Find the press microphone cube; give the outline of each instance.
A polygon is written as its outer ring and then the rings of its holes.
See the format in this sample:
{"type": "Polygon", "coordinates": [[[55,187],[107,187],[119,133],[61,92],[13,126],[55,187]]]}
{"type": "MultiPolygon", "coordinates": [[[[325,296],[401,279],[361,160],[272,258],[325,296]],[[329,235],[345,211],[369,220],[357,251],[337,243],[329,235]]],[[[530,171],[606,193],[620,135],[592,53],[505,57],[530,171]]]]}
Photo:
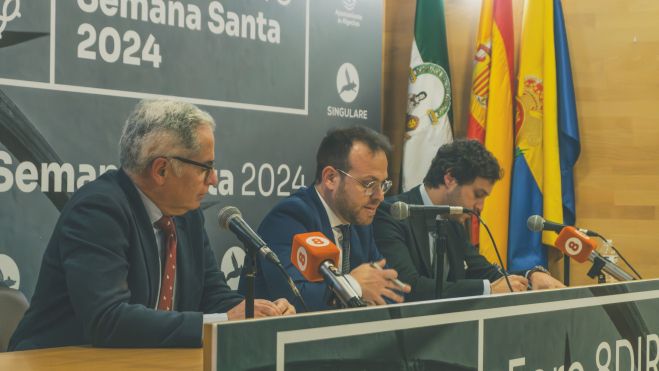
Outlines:
{"type": "Polygon", "coordinates": [[[561,250],[564,254],[581,263],[589,260],[590,253],[597,248],[596,242],[572,226],[566,226],[560,232],[555,242],[555,246],[561,250]]]}
{"type": "Polygon", "coordinates": [[[307,233],[297,234],[293,237],[291,253],[291,261],[298,269],[306,280],[313,282],[323,282],[324,278],[319,269],[323,262],[327,261],[331,262],[334,266],[338,266],[340,251],[338,247],[322,233],[318,232],[311,232],[307,233]]]}

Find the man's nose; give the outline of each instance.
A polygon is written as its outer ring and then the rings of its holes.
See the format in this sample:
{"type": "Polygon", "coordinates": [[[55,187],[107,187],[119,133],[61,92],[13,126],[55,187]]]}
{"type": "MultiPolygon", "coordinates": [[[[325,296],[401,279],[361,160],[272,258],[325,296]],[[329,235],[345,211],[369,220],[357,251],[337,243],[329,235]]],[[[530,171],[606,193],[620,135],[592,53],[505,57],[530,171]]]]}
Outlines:
{"type": "Polygon", "coordinates": [[[207,181],[208,184],[217,187],[219,182],[219,180],[218,171],[215,169],[213,169],[209,175],[207,181]]]}
{"type": "Polygon", "coordinates": [[[381,202],[384,200],[384,193],[382,189],[378,186],[376,187],[374,187],[374,191],[372,195],[371,194],[371,198],[373,198],[381,202]]]}
{"type": "Polygon", "coordinates": [[[476,212],[480,214],[482,212],[484,205],[484,201],[477,201],[473,208],[476,212]]]}

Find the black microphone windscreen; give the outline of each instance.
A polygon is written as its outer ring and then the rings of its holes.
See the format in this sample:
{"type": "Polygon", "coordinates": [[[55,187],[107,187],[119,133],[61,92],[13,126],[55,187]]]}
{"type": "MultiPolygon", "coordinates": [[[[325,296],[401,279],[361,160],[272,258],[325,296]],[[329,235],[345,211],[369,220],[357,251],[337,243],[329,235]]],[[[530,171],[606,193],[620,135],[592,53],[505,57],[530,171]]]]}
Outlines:
{"type": "Polygon", "coordinates": [[[402,220],[408,218],[409,216],[409,208],[407,204],[403,202],[399,201],[398,201],[394,203],[393,203],[390,208],[390,213],[394,219],[398,220],[402,220]]]}
{"type": "Polygon", "coordinates": [[[219,211],[218,216],[218,221],[221,227],[226,228],[224,229],[229,229],[229,223],[231,219],[235,216],[242,217],[241,213],[237,207],[231,206],[226,206],[219,211]]]}
{"type": "Polygon", "coordinates": [[[543,229],[545,220],[542,217],[538,215],[531,215],[527,220],[527,226],[529,230],[536,232],[541,232],[543,229]]]}

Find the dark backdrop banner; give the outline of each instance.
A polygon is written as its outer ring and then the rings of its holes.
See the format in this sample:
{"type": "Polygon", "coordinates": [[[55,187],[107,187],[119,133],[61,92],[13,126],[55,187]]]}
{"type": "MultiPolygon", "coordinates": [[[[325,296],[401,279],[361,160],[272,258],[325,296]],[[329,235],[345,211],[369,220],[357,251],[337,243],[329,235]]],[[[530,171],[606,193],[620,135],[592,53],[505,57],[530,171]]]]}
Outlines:
{"type": "Polygon", "coordinates": [[[109,169],[118,168],[117,144],[123,122],[138,99],[162,97],[181,99],[198,105],[216,118],[216,156],[221,184],[212,188],[204,203],[207,230],[221,266],[234,289],[238,284],[235,271],[241,267],[244,255],[236,238],[217,226],[217,213],[222,206],[236,205],[255,228],[269,208],[296,189],[313,181],[316,146],[329,128],[359,124],[379,129],[383,2],[375,0],[194,0],[178,1],[142,0],[64,0],[38,1],[0,0],[0,284],[21,289],[30,298],[35,287],[42,255],[60,211],[71,193],[109,169]]]}

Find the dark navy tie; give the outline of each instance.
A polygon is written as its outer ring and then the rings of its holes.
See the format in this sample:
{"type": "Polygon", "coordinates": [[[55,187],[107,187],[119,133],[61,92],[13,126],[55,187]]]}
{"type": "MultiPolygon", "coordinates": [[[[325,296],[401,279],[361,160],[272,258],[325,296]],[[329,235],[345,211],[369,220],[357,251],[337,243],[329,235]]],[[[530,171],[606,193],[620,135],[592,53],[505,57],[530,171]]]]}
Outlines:
{"type": "Polygon", "coordinates": [[[342,247],[342,266],[341,270],[344,275],[350,272],[350,251],[351,231],[350,224],[338,225],[339,230],[340,229],[342,236],[341,249],[342,247]]]}

